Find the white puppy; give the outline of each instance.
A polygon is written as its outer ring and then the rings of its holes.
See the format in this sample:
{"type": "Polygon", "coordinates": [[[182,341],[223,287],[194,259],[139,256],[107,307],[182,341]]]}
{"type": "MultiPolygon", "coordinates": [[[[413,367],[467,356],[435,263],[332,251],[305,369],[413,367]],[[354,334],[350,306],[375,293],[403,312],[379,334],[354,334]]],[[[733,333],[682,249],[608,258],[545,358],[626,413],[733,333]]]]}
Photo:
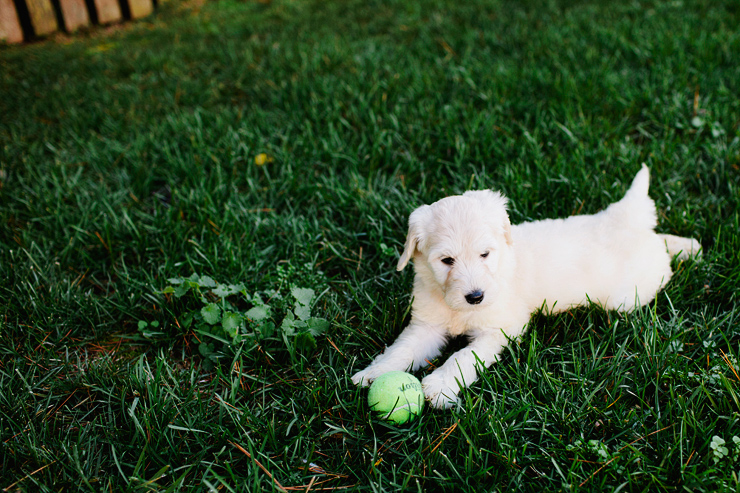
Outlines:
{"type": "Polygon", "coordinates": [[[470,338],[469,345],[451,356],[446,362],[422,380],[423,390],[431,404],[439,408],[451,407],[456,401],[459,391],[477,380],[477,365],[485,368],[497,360],[508,339],[517,338],[523,333],[532,313],[541,308],[556,312],[593,302],[609,310],[627,311],[650,302],[671,277],[671,259],[674,254],[684,258],[701,251],[698,240],[654,233],[657,221],[655,203],[648,197],[649,171],[644,164],[623,199],[594,215],[573,216],[566,219],[550,219],[511,226],[506,210],[506,199],[499,193],[488,190],[468,192],[419,207],[410,215],[408,235],[397,269],[402,270],[413,258],[415,271],[411,322],[395,342],[366,368],[352,376],[354,384],[367,385],[380,375],[393,370],[415,371],[439,355],[449,337],[464,334],[470,338]]]}

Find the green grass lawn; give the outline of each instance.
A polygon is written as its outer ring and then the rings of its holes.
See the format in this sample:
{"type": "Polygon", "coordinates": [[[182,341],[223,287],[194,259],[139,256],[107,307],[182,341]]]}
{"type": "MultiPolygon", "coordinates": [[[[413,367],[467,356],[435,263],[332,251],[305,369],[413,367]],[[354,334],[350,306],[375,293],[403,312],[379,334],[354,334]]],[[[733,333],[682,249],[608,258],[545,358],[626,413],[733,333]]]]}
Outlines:
{"type": "Polygon", "coordinates": [[[737,491],[740,471],[740,325],[740,11],[735,0],[601,2],[581,0],[359,1],[173,2],[148,19],[122,27],[0,50],[0,487],[12,491],[328,491],[737,491]],[[701,238],[704,259],[675,263],[675,277],[652,304],[628,315],[587,307],[555,316],[534,315],[527,335],[462,396],[462,410],[429,410],[411,425],[392,427],[369,414],[365,390],[355,388],[349,378],[395,339],[408,321],[412,272],[395,272],[409,214],[416,206],[472,188],[499,188],[510,198],[512,222],[596,212],[622,195],[643,161],[650,166],[661,232],[701,238]]]}

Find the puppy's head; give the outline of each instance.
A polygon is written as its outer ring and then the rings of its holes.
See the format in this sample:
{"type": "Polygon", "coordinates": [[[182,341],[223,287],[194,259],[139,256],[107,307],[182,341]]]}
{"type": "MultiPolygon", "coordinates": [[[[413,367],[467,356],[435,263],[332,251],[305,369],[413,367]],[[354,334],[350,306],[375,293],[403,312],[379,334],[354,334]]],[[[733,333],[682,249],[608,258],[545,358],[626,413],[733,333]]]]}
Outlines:
{"type": "Polygon", "coordinates": [[[510,222],[506,210],[506,199],[498,192],[485,190],[467,192],[460,196],[447,197],[433,204],[421,206],[412,213],[409,219],[409,229],[404,249],[396,268],[401,271],[413,257],[416,271],[425,281],[436,283],[442,291],[446,303],[453,310],[471,310],[486,305],[495,299],[500,283],[496,278],[503,252],[512,246],[510,222]]]}

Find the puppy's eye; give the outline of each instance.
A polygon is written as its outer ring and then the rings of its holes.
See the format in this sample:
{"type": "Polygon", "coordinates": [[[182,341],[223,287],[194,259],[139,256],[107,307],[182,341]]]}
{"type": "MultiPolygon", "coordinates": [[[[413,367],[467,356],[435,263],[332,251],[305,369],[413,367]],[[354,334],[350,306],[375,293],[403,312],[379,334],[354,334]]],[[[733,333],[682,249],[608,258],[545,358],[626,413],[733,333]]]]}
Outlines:
{"type": "Polygon", "coordinates": [[[444,264],[449,265],[453,265],[455,261],[455,259],[451,257],[446,257],[441,260],[444,264]]]}
{"type": "Polygon", "coordinates": [[[481,258],[485,258],[488,257],[489,253],[487,250],[485,253],[481,254],[481,258]]]}

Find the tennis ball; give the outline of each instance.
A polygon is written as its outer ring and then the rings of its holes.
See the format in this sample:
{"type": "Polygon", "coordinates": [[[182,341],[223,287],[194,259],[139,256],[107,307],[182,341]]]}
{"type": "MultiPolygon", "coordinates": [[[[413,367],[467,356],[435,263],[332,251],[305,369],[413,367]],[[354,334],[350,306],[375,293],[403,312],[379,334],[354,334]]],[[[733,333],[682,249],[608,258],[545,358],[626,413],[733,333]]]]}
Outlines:
{"type": "Polygon", "coordinates": [[[411,421],[421,414],[424,404],[424,395],[422,391],[422,386],[418,379],[411,374],[400,371],[393,371],[384,374],[374,380],[370,387],[368,395],[368,401],[370,408],[382,418],[395,424],[402,424],[411,421]]]}

